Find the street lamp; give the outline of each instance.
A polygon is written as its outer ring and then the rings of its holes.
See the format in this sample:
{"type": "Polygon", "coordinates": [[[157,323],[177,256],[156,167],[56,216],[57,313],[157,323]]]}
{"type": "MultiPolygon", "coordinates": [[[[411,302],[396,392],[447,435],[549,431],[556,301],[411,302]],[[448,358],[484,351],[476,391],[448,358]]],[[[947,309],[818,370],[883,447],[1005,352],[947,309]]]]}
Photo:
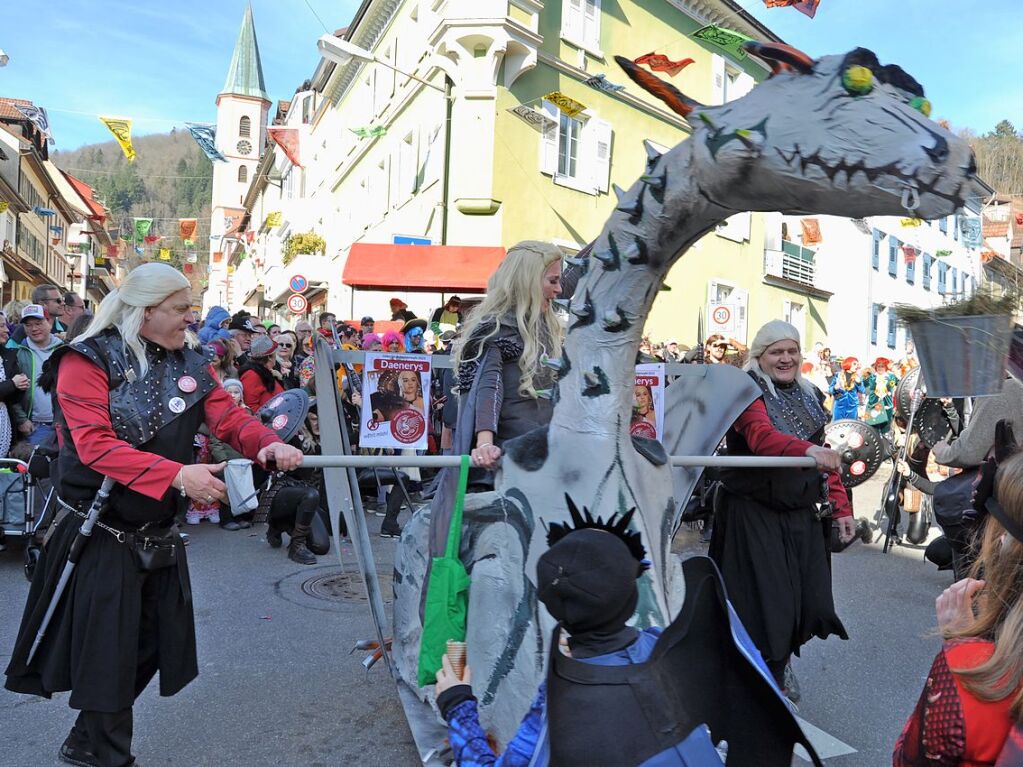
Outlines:
{"type": "Polygon", "coordinates": [[[0,49],[0,67],[6,66],[9,62],[9,57],[3,49],[0,49]]]}
{"type": "Polygon", "coordinates": [[[340,66],[345,65],[353,61],[378,63],[404,76],[447,94],[446,89],[428,81],[417,77],[394,66],[387,61],[379,58],[372,52],[343,39],[330,34],[324,34],[317,40],[317,48],[321,57],[325,60],[340,66]]]}

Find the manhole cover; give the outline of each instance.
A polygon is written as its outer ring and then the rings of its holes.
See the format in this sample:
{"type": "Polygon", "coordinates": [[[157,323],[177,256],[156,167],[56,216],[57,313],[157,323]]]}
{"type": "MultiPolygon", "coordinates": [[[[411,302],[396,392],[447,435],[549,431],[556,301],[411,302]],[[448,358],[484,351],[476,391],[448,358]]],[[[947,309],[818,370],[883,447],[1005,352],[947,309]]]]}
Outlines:
{"type": "MultiPolygon", "coordinates": [[[[302,591],[307,595],[330,602],[359,603],[368,603],[364,581],[361,574],[356,572],[343,572],[312,577],[302,584],[302,591]]],[[[378,579],[384,602],[389,603],[393,601],[393,579],[391,574],[378,573],[378,579]]]]}

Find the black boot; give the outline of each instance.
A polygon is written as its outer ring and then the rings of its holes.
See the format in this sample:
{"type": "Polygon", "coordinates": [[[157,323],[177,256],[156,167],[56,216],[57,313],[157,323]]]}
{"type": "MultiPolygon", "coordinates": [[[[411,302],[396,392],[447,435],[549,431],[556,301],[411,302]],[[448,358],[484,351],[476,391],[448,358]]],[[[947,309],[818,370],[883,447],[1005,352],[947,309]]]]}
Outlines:
{"type": "Polygon", "coordinates": [[[386,513],[381,525],[380,536],[388,538],[399,538],[401,533],[402,528],[398,522],[398,517],[401,510],[403,498],[400,490],[397,486],[393,486],[388,494],[387,499],[386,513]]]}
{"type": "Polygon", "coordinates": [[[280,548],[282,545],[282,530],[275,527],[271,521],[267,526],[266,537],[267,543],[273,548],[280,548]]]}
{"type": "Polygon", "coordinates": [[[307,548],[307,543],[310,527],[308,524],[296,524],[291,534],[291,538],[288,549],[288,556],[291,560],[304,565],[316,564],[317,560],[315,555],[307,548]]]}

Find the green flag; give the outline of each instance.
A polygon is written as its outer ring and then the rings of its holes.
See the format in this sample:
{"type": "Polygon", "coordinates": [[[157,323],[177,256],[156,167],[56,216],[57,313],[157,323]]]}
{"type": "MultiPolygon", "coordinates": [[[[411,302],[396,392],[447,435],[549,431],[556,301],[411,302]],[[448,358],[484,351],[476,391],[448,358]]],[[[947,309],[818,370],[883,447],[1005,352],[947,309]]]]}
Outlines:
{"type": "Polygon", "coordinates": [[[435,683],[449,640],[465,641],[468,598],[469,576],[459,556],[464,501],[470,462],[469,455],[463,455],[446,548],[444,556],[433,558],[428,581],[418,664],[418,682],[421,687],[435,683]]]}
{"type": "Polygon", "coordinates": [[[693,33],[693,37],[716,46],[727,52],[735,58],[741,60],[746,58],[747,54],[742,44],[752,39],[742,34],[713,25],[707,25],[693,33]]]}
{"type": "Polygon", "coordinates": [[[153,221],[151,218],[134,218],[135,228],[135,240],[142,240],[149,234],[153,221]]]}

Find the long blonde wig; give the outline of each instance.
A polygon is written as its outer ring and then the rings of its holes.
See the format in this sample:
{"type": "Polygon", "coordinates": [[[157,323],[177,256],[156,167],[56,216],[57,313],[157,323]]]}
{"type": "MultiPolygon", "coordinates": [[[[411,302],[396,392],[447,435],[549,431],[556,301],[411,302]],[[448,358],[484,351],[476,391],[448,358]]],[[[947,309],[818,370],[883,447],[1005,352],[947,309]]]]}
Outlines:
{"type": "Polygon", "coordinates": [[[167,264],[152,262],[143,264],[131,270],[119,286],[104,298],[99,306],[93,319],[83,333],[74,340],[80,342],[96,336],[108,328],[117,328],[130,355],[134,356],[139,365],[139,377],[143,378],[149,370],[143,343],[140,334],[145,318],[145,309],[158,305],[171,295],[181,290],[190,288],[190,284],[185,276],[167,264]]]}
{"type": "MultiPolygon", "coordinates": [[[[970,624],[945,632],[946,638],[978,637],[994,641],[994,651],[987,661],[971,669],[951,669],[962,681],[967,690],[983,701],[999,701],[1013,694],[1010,712],[1015,722],[1023,722],[1023,543],[1008,535],[996,518],[988,516],[979,554],[971,570],[970,577],[985,580],[986,584],[974,600],[975,618],[970,624]]],[[[996,477],[996,496],[1005,514],[1023,525],[1023,453],[1017,453],[1002,464],[996,477]]]]}
{"type": "Polygon", "coordinates": [[[514,316],[519,333],[523,341],[523,352],[518,363],[520,371],[519,394],[533,398],[538,397],[534,382],[543,356],[559,357],[561,352],[561,326],[552,308],[543,298],[543,275],[550,265],[560,260],[564,256],[558,247],[548,242],[527,240],[512,246],[499,266],[488,281],[486,298],[470,313],[461,334],[461,341],[455,354],[455,369],[463,362],[481,359],[485,342],[497,334],[501,320],[507,316],[514,316]],[[495,321],[494,327],[476,342],[468,343],[481,323],[495,321]],[[468,346],[472,349],[472,357],[462,357],[468,346]]]}

